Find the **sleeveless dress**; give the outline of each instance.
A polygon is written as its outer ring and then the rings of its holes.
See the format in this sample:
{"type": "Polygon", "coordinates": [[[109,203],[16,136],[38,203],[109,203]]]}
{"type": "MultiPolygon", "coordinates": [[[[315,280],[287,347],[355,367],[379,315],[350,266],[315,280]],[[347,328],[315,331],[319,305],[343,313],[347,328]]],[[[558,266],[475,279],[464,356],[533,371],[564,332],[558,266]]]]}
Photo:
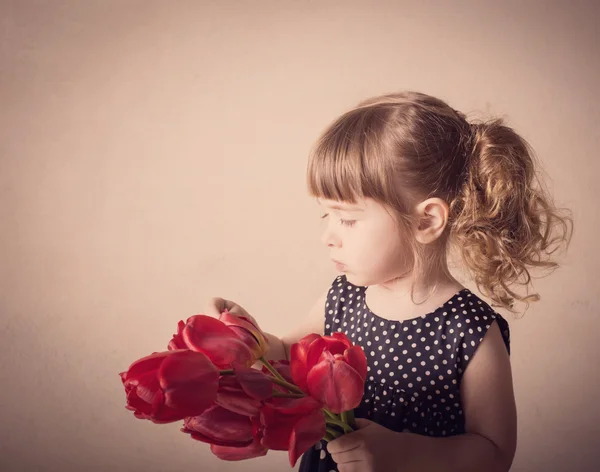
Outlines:
{"type": "MultiPolygon", "coordinates": [[[[467,288],[460,291],[434,311],[419,317],[402,321],[394,321],[379,317],[368,308],[365,299],[366,287],[352,285],[344,275],[339,275],[333,282],[326,301],[324,335],[338,331],[345,333],[353,344],[362,346],[367,357],[367,375],[362,402],[355,410],[355,418],[366,418],[394,431],[407,432],[435,437],[446,437],[465,433],[465,419],[461,405],[460,386],[463,373],[493,321],[497,321],[507,350],[510,356],[510,330],[506,320],[467,288]]],[[[326,450],[326,442],[322,439],[302,455],[299,472],[329,472],[338,470],[336,464],[326,450]]]]}

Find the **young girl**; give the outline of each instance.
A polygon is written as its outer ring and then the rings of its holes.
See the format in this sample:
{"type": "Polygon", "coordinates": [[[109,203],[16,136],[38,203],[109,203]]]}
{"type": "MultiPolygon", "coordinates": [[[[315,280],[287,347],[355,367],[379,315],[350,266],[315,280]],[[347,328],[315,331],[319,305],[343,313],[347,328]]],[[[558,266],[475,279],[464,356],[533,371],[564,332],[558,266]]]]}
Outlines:
{"type": "MultiPolygon", "coordinates": [[[[305,324],[281,339],[271,335],[270,359],[289,358],[289,346],[310,332],[328,335],[339,330],[364,349],[369,365],[362,404],[355,410],[359,430],[329,442],[321,441],[302,456],[300,472],[359,471],[508,471],[516,450],[517,423],[511,371],[509,326],[500,314],[451,275],[447,258],[456,251],[479,289],[497,306],[513,311],[513,301],[538,301],[539,295],[522,296],[508,287],[515,283],[529,286],[531,268],[554,268],[558,265],[547,258],[559,244],[570,242],[572,219],[558,211],[539,179],[532,152],[526,141],[500,120],[473,123],[441,100],[415,91],[385,95],[366,100],[334,121],[324,132],[310,156],[307,173],[309,192],[324,209],[326,225],[322,239],[340,274],[314,306],[305,324]]],[[[209,302],[206,312],[217,316],[225,308],[242,315],[246,310],[229,301],[216,297],[209,302]]]]}

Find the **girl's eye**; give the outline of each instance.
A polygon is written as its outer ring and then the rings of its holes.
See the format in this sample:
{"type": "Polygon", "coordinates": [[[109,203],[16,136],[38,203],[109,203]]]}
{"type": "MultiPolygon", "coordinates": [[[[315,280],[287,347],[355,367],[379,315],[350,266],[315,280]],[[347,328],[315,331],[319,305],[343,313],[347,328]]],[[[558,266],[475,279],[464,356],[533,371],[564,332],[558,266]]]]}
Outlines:
{"type": "MultiPolygon", "coordinates": [[[[355,220],[349,220],[339,219],[340,223],[343,225],[351,227],[355,224],[355,220]]],[[[328,215],[328,213],[326,213],[320,217],[323,219],[326,218],[328,215]]]]}

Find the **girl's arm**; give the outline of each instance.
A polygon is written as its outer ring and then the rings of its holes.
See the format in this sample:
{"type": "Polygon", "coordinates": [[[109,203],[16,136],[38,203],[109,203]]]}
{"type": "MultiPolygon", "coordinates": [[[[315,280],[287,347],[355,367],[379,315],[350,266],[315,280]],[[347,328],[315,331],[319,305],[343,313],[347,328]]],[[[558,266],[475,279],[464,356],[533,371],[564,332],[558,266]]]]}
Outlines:
{"type": "MultiPolygon", "coordinates": [[[[283,359],[290,360],[290,349],[291,345],[297,342],[303,337],[311,333],[323,335],[324,331],[324,324],[325,306],[329,287],[316,301],[310,310],[307,316],[298,323],[298,319],[294,318],[290,319],[290,325],[294,327],[289,330],[286,335],[280,338],[272,333],[264,332],[269,341],[270,347],[268,351],[264,356],[266,360],[279,360],[283,359]]],[[[262,363],[259,361],[252,367],[262,369],[262,363]]],[[[285,313],[280,316],[287,316],[285,313]]]]}
{"type": "Polygon", "coordinates": [[[515,455],[517,436],[517,419],[510,360],[496,321],[490,327],[465,370],[460,388],[465,421],[466,434],[443,438],[434,438],[408,433],[405,443],[410,444],[409,464],[400,462],[399,470],[421,471],[467,472],[472,471],[505,472],[510,469],[515,455]]]}
{"type": "MultiPolygon", "coordinates": [[[[296,327],[289,331],[285,336],[281,338],[271,333],[263,331],[269,342],[269,348],[267,352],[264,356],[265,360],[290,360],[290,346],[306,335],[311,333],[315,333],[323,335],[324,329],[325,306],[329,287],[317,300],[309,312],[308,316],[297,325],[298,318],[291,318],[289,324],[296,327]]],[[[233,301],[218,297],[211,297],[205,305],[204,313],[218,319],[223,310],[227,308],[232,314],[243,316],[249,316],[249,314],[244,308],[233,301]]],[[[263,365],[261,361],[257,361],[252,367],[261,370],[263,365]]],[[[279,315],[288,318],[289,314],[283,313],[279,315]]]]}

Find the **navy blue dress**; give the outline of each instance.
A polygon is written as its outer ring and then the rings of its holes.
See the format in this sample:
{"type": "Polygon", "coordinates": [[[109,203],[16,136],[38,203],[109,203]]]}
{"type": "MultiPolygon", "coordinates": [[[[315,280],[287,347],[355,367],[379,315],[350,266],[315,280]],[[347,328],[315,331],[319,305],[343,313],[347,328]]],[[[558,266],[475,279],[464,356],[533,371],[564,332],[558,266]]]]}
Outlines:
{"type": "MultiPolygon", "coordinates": [[[[404,431],[428,436],[441,437],[465,434],[465,420],[461,405],[460,386],[463,373],[493,321],[497,321],[507,349],[510,355],[510,334],[508,322],[485,302],[467,288],[460,291],[434,311],[419,317],[402,321],[394,321],[382,318],[371,312],[365,301],[366,287],[352,285],[343,274],[334,280],[328,294],[325,309],[325,336],[337,331],[345,333],[353,344],[362,346],[367,356],[368,370],[362,402],[355,411],[355,417],[368,419],[397,432],[404,431]]],[[[336,465],[326,450],[326,442],[321,440],[302,455],[299,472],[324,472],[337,471],[336,465]]]]}

